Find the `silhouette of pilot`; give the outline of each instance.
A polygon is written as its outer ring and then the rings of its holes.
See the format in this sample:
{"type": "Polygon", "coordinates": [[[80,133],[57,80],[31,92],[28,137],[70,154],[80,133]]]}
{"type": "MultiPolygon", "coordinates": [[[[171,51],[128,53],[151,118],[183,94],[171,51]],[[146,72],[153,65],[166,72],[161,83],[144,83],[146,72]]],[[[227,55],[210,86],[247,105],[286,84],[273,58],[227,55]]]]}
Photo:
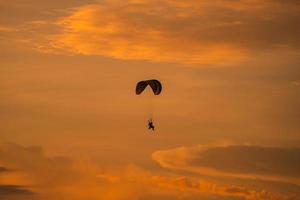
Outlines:
{"type": "Polygon", "coordinates": [[[151,118],[149,121],[148,119],[148,129],[152,129],[154,132],[155,127],[151,118]]]}

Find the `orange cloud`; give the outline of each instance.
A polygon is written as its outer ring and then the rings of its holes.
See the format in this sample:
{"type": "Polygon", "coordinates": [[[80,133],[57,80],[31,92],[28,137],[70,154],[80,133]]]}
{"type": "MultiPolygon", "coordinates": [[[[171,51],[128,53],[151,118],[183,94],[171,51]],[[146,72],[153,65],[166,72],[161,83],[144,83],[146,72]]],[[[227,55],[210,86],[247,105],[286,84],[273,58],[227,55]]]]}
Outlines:
{"type": "MultiPolygon", "coordinates": [[[[199,24],[192,21],[195,16],[189,16],[189,8],[180,4],[180,11],[177,11],[178,3],[165,2],[161,4],[148,1],[144,1],[141,3],[129,2],[118,4],[94,4],[80,7],[76,9],[69,15],[58,20],[56,24],[62,28],[62,32],[58,34],[49,36],[49,40],[53,47],[77,54],[90,55],[98,55],[127,60],[142,60],[174,62],[194,64],[230,64],[240,62],[248,56],[247,49],[226,41],[216,41],[200,36],[210,31],[210,27],[207,23],[199,24]]],[[[223,22],[216,24],[212,24],[212,26],[235,26],[236,22],[223,22]]]]}
{"type": "MultiPolygon", "coordinates": [[[[299,20],[300,3],[292,0],[283,2],[279,0],[273,0],[265,2],[255,0],[221,1],[196,1],[190,0],[186,1],[168,0],[159,1],[141,0],[118,1],[98,1],[92,4],[79,5],[73,4],[79,7],[66,8],[53,19],[42,19],[38,18],[28,21],[18,28],[18,41],[28,41],[32,47],[41,52],[52,54],[70,54],[97,55],[125,60],[145,60],[157,62],[172,62],[189,64],[224,65],[241,63],[261,52],[270,51],[278,49],[285,51],[291,50],[299,53],[300,40],[298,36],[300,29],[295,25],[299,20]]],[[[0,27],[0,31],[10,32],[12,28],[0,27]]]]}
{"type": "Polygon", "coordinates": [[[3,32],[12,32],[16,31],[16,29],[11,27],[7,26],[0,25],[0,33],[3,32]]]}
{"type": "Polygon", "coordinates": [[[60,28],[60,32],[48,34],[40,46],[39,50],[50,53],[59,52],[88,55],[98,55],[126,60],[143,60],[185,63],[192,64],[216,64],[223,65],[240,63],[259,51],[271,50],[275,48],[299,48],[300,41],[297,36],[299,30],[291,23],[298,19],[300,7],[298,3],[291,1],[285,4],[275,0],[266,2],[241,0],[242,1],[199,1],[173,1],[169,0],[159,1],[131,1],[107,1],[78,7],[67,11],[66,16],[60,18],[50,24],[60,28]]]}
{"type": "MultiPolygon", "coordinates": [[[[51,54],[70,54],[97,55],[126,60],[147,60],[157,62],[172,62],[189,64],[224,65],[241,63],[262,51],[268,51],[276,49],[291,50],[299,52],[299,27],[294,25],[299,21],[300,2],[290,0],[283,2],[279,0],[273,0],[265,2],[254,0],[244,0],[232,1],[228,0],[212,1],[195,1],[191,0],[183,1],[174,0],[152,1],[148,0],[104,1],[97,1],[93,4],[88,4],[89,0],[84,1],[80,3],[76,1],[40,3],[32,0],[34,6],[23,8],[25,13],[33,13],[40,9],[43,11],[48,8],[48,12],[54,12],[51,16],[28,15],[16,17],[6,13],[1,15],[5,19],[18,22],[19,26],[0,26],[0,32],[7,34],[11,33],[12,40],[19,41],[23,45],[30,46],[40,52],[51,54]],[[62,8],[61,12],[54,13],[55,8],[62,8]]],[[[19,8],[17,3],[5,2],[3,6],[11,8],[10,13],[15,13],[19,8]]]]}
{"type": "Polygon", "coordinates": [[[234,177],[248,179],[257,179],[278,181],[289,182],[293,184],[300,184],[299,163],[299,148],[293,148],[290,149],[273,147],[266,147],[242,145],[228,145],[222,146],[212,145],[200,146],[193,147],[183,147],[175,149],[157,151],[152,154],[152,158],[159,163],[162,167],[170,169],[188,171],[200,174],[212,176],[234,177]]]}
{"type": "MultiPolygon", "coordinates": [[[[126,199],[130,200],[139,199],[164,199],[168,198],[177,199],[191,199],[198,198],[205,199],[218,198],[216,199],[239,198],[250,200],[271,199],[282,200],[286,199],[284,195],[277,194],[263,190],[247,188],[246,186],[232,184],[228,185],[224,185],[201,179],[197,177],[179,175],[146,170],[133,165],[125,167],[113,168],[115,169],[102,167],[88,160],[71,160],[46,157],[41,151],[41,149],[36,147],[24,147],[14,144],[3,144],[0,149],[0,160],[3,166],[10,166],[10,170],[17,168],[19,172],[26,174],[33,181],[30,186],[23,182],[15,182],[15,184],[22,184],[31,189],[26,195],[35,192],[31,199],[65,199],[80,200],[87,199],[94,200],[98,199],[113,200],[126,199]]],[[[7,175],[6,181],[9,181],[9,172],[7,175]]],[[[5,185],[5,182],[0,183],[5,185]]]]}

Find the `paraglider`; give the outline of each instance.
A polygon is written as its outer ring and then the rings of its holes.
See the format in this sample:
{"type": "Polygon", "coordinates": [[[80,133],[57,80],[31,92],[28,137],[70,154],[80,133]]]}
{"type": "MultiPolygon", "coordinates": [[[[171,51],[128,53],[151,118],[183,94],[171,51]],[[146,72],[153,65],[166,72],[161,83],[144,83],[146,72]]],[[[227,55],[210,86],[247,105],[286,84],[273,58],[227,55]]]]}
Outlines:
{"type": "Polygon", "coordinates": [[[136,94],[139,95],[143,92],[149,84],[152,89],[152,90],[155,95],[159,95],[160,94],[162,90],[162,86],[160,82],[158,80],[152,79],[154,80],[147,80],[138,82],[136,86],[136,94]]]}
{"type": "MultiPolygon", "coordinates": [[[[149,85],[152,90],[153,94],[155,95],[159,95],[161,93],[162,89],[162,85],[159,80],[154,79],[150,79],[152,80],[147,80],[139,81],[136,86],[136,95],[141,95],[143,92],[147,87],[149,85]]],[[[148,129],[154,131],[155,127],[152,118],[152,114],[150,118],[148,121],[148,129]]]]}
{"type": "Polygon", "coordinates": [[[155,127],[154,127],[152,119],[148,120],[148,129],[152,129],[154,132],[155,127]]]}

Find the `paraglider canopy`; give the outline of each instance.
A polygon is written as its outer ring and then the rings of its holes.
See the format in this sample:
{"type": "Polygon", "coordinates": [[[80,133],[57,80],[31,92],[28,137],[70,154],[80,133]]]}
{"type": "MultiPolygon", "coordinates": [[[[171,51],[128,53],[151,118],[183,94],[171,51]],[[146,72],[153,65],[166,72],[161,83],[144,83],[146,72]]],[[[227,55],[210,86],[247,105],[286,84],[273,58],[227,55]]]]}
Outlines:
{"type": "Polygon", "coordinates": [[[139,95],[143,92],[148,85],[150,85],[150,86],[152,90],[155,95],[159,95],[160,94],[162,90],[162,86],[160,82],[157,80],[154,79],[150,80],[146,80],[138,82],[136,86],[136,94],[139,95]]]}

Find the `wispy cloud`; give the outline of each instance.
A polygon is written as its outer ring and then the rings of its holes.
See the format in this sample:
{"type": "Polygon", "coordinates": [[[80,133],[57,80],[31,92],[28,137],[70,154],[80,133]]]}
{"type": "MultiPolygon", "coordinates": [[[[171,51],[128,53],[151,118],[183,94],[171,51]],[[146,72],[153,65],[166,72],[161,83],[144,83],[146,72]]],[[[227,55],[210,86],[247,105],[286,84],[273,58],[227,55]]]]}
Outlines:
{"type": "Polygon", "coordinates": [[[0,25],[0,33],[3,32],[13,32],[17,30],[14,28],[13,27],[0,25]]]}
{"type": "Polygon", "coordinates": [[[5,172],[9,171],[7,168],[3,167],[0,166],[0,174],[1,172],[5,172]]]}
{"type": "Polygon", "coordinates": [[[4,197],[8,198],[8,196],[19,196],[19,198],[24,198],[25,195],[25,199],[27,195],[31,195],[33,194],[30,190],[26,189],[21,186],[15,185],[0,185],[0,197],[6,198],[4,197]],[[23,197],[20,197],[21,196],[23,197]]]}
{"type": "Polygon", "coordinates": [[[290,182],[296,184],[300,184],[300,173],[299,175],[300,167],[300,148],[294,148],[265,147],[259,146],[235,145],[217,146],[213,145],[209,146],[184,147],[168,150],[158,151],[152,154],[153,159],[159,163],[163,167],[171,169],[188,171],[196,173],[214,176],[235,177],[239,178],[252,179],[273,180],[277,181],[290,182]]]}

